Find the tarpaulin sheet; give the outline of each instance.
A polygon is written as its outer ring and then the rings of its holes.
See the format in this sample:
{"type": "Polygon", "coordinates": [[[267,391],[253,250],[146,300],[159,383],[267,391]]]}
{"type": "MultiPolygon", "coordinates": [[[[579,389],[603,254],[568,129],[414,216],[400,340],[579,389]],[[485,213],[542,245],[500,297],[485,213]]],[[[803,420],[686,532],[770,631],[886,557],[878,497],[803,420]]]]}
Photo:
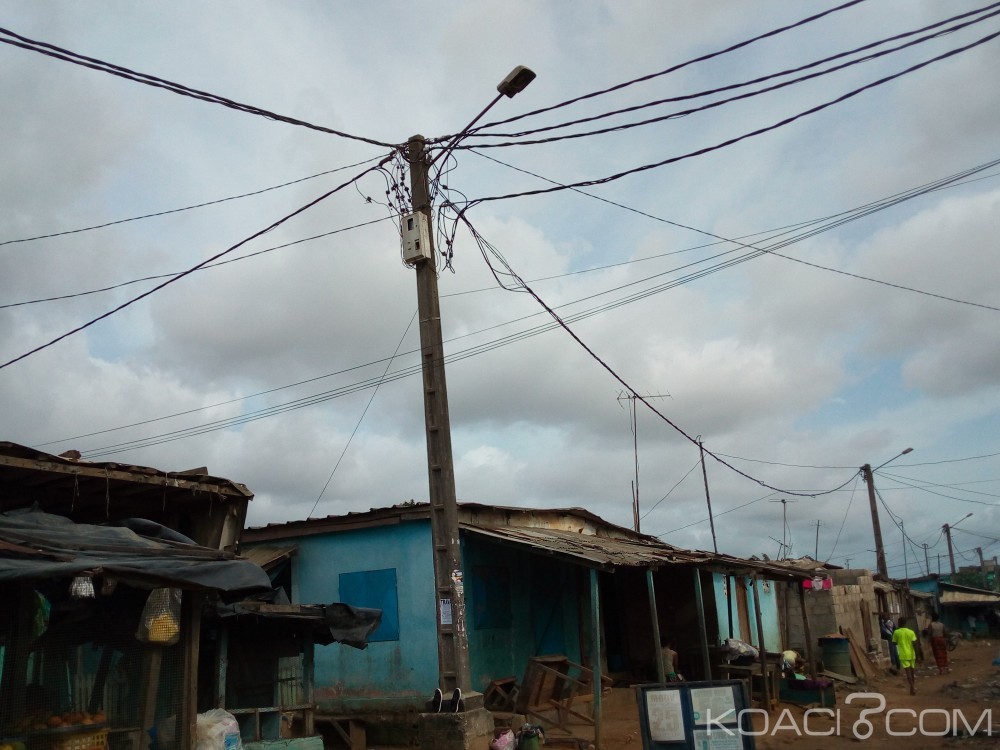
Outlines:
{"type": "Polygon", "coordinates": [[[78,524],[65,517],[30,509],[0,513],[0,581],[11,581],[69,577],[88,571],[148,585],[225,592],[250,592],[271,590],[269,577],[260,567],[250,561],[239,559],[228,553],[195,545],[144,537],[125,527],[78,524]],[[13,545],[34,550],[32,554],[18,551],[13,545]]]}

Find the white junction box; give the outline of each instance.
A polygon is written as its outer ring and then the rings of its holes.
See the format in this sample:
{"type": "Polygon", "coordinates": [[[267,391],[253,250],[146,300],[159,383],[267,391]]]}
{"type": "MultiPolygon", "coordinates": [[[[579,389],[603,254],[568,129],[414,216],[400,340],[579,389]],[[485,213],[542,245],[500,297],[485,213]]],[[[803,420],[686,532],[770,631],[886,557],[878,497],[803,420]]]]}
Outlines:
{"type": "Polygon", "coordinates": [[[429,220],[426,214],[418,211],[401,216],[402,255],[404,262],[412,265],[421,260],[431,260],[432,254],[429,220]]]}

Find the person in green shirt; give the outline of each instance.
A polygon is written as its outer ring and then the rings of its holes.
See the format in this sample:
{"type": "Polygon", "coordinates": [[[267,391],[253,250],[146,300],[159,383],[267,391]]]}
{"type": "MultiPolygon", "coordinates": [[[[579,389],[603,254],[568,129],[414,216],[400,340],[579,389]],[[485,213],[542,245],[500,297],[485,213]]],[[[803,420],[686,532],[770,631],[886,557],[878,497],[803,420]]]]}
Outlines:
{"type": "Polygon", "coordinates": [[[904,671],[910,690],[910,695],[915,695],[915,672],[916,650],[915,652],[916,633],[906,625],[907,621],[905,617],[901,617],[892,636],[892,642],[896,645],[900,666],[904,671]]]}

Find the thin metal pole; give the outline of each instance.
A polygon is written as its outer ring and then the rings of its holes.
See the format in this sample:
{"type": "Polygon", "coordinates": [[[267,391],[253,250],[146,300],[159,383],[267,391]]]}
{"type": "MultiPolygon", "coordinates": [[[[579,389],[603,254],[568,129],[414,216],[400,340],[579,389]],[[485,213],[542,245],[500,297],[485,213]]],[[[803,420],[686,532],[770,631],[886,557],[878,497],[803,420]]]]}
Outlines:
{"type": "Polygon", "coordinates": [[[706,467],[704,457],[704,450],[702,441],[699,435],[698,442],[700,453],[700,457],[708,511],[713,545],[713,551],[718,554],[717,540],[711,503],[706,467]]]}
{"type": "Polygon", "coordinates": [[[652,568],[647,568],[646,573],[646,577],[653,635],[654,641],[654,651],[656,655],[656,661],[658,682],[662,683],[666,682],[666,674],[661,643],[661,636],[659,627],[657,606],[654,585],[653,572],[652,568]]]}

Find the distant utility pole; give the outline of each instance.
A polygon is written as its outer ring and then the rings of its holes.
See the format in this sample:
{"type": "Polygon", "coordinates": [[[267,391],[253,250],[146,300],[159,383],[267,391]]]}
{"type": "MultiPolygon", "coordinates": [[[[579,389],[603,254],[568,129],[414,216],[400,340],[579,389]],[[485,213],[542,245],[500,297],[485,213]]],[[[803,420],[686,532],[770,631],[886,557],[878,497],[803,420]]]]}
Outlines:
{"type": "Polygon", "coordinates": [[[783,499],[769,501],[772,502],[780,502],[782,505],[782,516],[783,520],[782,537],[782,545],[786,551],[784,557],[787,558],[787,554],[791,552],[791,545],[786,543],[786,532],[788,528],[787,523],[787,503],[792,502],[798,502],[794,500],[789,500],[782,498],[783,499]]]}
{"type": "Polygon", "coordinates": [[[922,546],[924,551],[925,557],[925,574],[929,576],[931,575],[930,571],[928,551],[928,544],[924,542],[922,546]]]}
{"type": "Polygon", "coordinates": [[[870,464],[866,464],[861,469],[864,479],[867,484],[872,522],[875,542],[876,562],[878,572],[884,580],[889,580],[877,506],[874,486],[873,473],[870,464]]]}
{"type": "Polygon", "coordinates": [[[813,560],[818,560],[818,551],[819,535],[819,531],[821,524],[821,520],[817,519],[815,523],[816,530],[815,541],[814,556],[813,560]]]}
{"type": "Polygon", "coordinates": [[[951,527],[947,523],[942,526],[943,532],[946,538],[950,565],[951,574],[954,575],[956,571],[953,549],[951,535],[951,527]]]}
{"type": "Polygon", "coordinates": [[[909,584],[908,564],[907,547],[907,541],[905,533],[905,524],[901,519],[900,523],[900,527],[903,538],[904,568],[904,576],[908,590],[909,584]]]}
{"type": "MultiPolygon", "coordinates": [[[[633,436],[634,462],[635,475],[632,485],[632,497],[633,525],[636,532],[640,532],[639,491],[639,464],[637,442],[637,413],[635,405],[636,394],[620,392],[617,398],[620,404],[623,399],[629,400],[630,426],[633,436]]],[[[669,394],[656,394],[637,398],[644,399],[669,397],[669,394]]]]}

